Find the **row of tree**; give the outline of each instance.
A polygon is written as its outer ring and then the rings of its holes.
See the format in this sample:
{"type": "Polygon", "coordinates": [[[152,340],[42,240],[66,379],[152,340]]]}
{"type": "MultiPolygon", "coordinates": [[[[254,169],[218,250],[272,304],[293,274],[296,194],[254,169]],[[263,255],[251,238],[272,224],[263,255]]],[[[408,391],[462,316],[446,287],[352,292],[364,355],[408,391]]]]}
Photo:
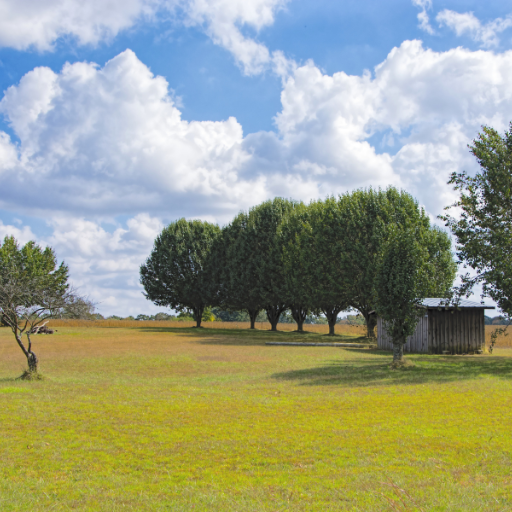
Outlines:
{"type": "Polygon", "coordinates": [[[199,328],[204,309],[211,306],[228,311],[246,311],[252,327],[261,311],[265,312],[272,330],[276,330],[279,317],[288,310],[297,324],[297,330],[301,332],[308,314],[325,314],[331,336],[340,311],[355,309],[365,318],[368,336],[374,336],[375,311],[385,314],[403,307],[398,295],[415,295],[413,302],[417,305],[424,296],[449,297],[456,271],[449,235],[432,225],[426,213],[408,193],[391,187],[385,190],[360,190],[307,204],[280,198],[265,202],[246,212],[241,212],[224,228],[207,222],[181,219],[168,225],[156,239],[152,253],[140,269],[141,281],[147,298],[160,306],[167,306],[179,311],[190,310],[199,328]]]}

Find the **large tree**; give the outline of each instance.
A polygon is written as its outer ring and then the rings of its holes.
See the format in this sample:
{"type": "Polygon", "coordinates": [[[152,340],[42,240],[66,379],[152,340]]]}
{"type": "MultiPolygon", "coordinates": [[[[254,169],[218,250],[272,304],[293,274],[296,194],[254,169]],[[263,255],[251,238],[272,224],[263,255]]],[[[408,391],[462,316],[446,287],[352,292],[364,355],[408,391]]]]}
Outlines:
{"type": "Polygon", "coordinates": [[[342,224],[340,224],[341,214],[338,201],[333,197],[311,203],[306,209],[302,207],[292,214],[289,222],[291,226],[288,230],[295,233],[294,237],[289,237],[283,251],[286,264],[288,291],[293,303],[302,305],[303,311],[310,309],[315,313],[323,312],[328,322],[330,335],[334,335],[335,326],[339,312],[349,309],[349,299],[351,291],[351,277],[340,263],[346,250],[342,224]]]}
{"type": "Polygon", "coordinates": [[[250,328],[255,330],[255,322],[263,307],[259,290],[259,276],[258,267],[259,261],[252,242],[252,232],[249,228],[249,217],[247,213],[241,211],[231,223],[223,228],[221,234],[216,240],[211,250],[208,267],[211,280],[216,292],[213,304],[227,311],[235,312],[243,310],[248,312],[250,323],[250,328]]]}
{"type": "Polygon", "coordinates": [[[74,306],[83,300],[73,294],[68,284],[68,267],[62,262],[59,266],[54,251],[48,247],[43,249],[34,242],[29,242],[20,248],[14,237],[6,237],[0,247],[0,312],[4,324],[10,327],[20,348],[27,359],[28,371],[24,373],[24,378],[35,378],[38,374],[38,358],[34,352],[31,334],[44,322],[53,317],[58,316],[64,311],[73,312],[74,306]],[[26,342],[22,339],[26,336],[26,342]]]}
{"type": "Polygon", "coordinates": [[[459,293],[469,295],[474,284],[481,283],[484,296],[490,296],[508,317],[512,317],[512,122],[509,129],[502,137],[495,129],[485,126],[482,131],[469,147],[470,151],[476,158],[480,166],[480,171],[474,176],[470,176],[465,172],[452,174],[449,182],[460,192],[460,199],[448,208],[457,208],[461,213],[455,217],[449,215],[441,216],[456,237],[456,251],[460,262],[473,269],[474,273],[463,276],[463,283],[459,293]]]}
{"type": "Polygon", "coordinates": [[[282,313],[287,309],[289,305],[283,292],[285,277],[285,272],[282,257],[282,248],[278,233],[280,225],[286,215],[296,207],[297,203],[281,198],[276,198],[271,201],[267,201],[251,209],[247,219],[247,228],[233,248],[241,258],[243,270],[239,277],[245,282],[246,292],[252,294],[256,301],[266,313],[271,326],[271,330],[277,330],[277,324],[282,313]]]}
{"type": "Polygon", "coordinates": [[[424,274],[428,267],[429,253],[421,239],[423,235],[419,226],[405,227],[396,225],[390,227],[383,256],[376,275],[375,286],[375,305],[378,315],[385,321],[387,334],[391,337],[393,345],[393,361],[397,364],[402,363],[403,349],[408,337],[414,333],[419,319],[424,312],[421,306],[422,299],[426,297],[428,286],[428,274],[424,274]]]}
{"type": "Polygon", "coordinates": [[[297,324],[297,332],[304,332],[303,326],[309,314],[317,310],[314,303],[315,297],[313,292],[318,286],[312,273],[310,241],[304,235],[304,231],[311,233],[310,216],[310,208],[300,202],[289,215],[285,216],[278,232],[278,240],[282,248],[282,259],[284,267],[284,279],[282,283],[282,293],[289,308],[293,319],[297,324]]]}
{"type": "Polygon", "coordinates": [[[447,234],[436,228],[431,228],[429,217],[412,196],[406,192],[390,187],[385,190],[359,190],[339,197],[339,228],[336,235],[343,240],[345,249],[340,254],[339,266],[343,269],[344,274],[350,277],[349,287],[350,306],[359,311],[365,319],[368,337],[374,337],[375,316],[370,313],[375,309],[376,282],[377,273],[387,240],[390,227],[399,226],[412,226],[419,229],[422,234],[422,242],[428,250],[431,273],[436,278],[429,280],[428,295],[435,297],[448,297],[456,271],[450,247],[450,240],[447,234]]]}
{"type": "Polygon", "coordinates": [[[207,268],[207,262],[212,245],[220,232],[220,228],[216,225],[198,220],[189,221],[181,219],[163,229],[162,233],[156,238],[151,255],[140,268],[141,282],[145,291],[144,295],[157,305],[170,307],[179,312],[189,310],[192,314],[196,322],[196,326],[200,327],[204,309],[215,301],[216,291],[212,286],[212,281],[209,276],[207,268]]]}

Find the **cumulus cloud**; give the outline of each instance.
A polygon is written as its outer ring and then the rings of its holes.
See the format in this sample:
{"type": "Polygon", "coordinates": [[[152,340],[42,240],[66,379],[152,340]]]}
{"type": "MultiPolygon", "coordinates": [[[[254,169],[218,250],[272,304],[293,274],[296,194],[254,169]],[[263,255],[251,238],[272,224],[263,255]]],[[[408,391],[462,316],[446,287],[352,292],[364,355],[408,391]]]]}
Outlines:
{"type": "Polygon", "coordinates": [[[68,38],[80,45],[93,44],[110,40],[123,30],[130,28],[142,20],[153,21],[159,18],[201,28],[216,44],[231,52],[245,74],[253,75],[272,68],[278,75],[286,75],[294,65],[293,61],[286,59],[281,51],[270,52],[265,45],[244,34],[243,30],[249,29],[256,33],[274,23],[275,13],[284,8],[288,0],[91,0],[85,2],[77,0],[0,0],[0,46],[24,50],[34,48],[39,51],[52,51],[59,39],[68,38]]]}
{"type": "Polygon", "coordinates": [[[432,8],[432,0],[412,0],[413,5],[421,9],[421,11],[417,16],[419,23],[419,28],[430,34],[434,34],[435,32],[433,28],[430,24],[428,12],[427,11],[432,8]]]}
{"type": "Polygon", "coordinates": [[[473,52],[459,48],[440,53],[423,48],[420,41],[409,41],[394,49],[374,72],[355,77],[342,72],[330,76],[321,72],[312,62],[297,68],[284,84],[281,96],[282,108],[276,117],[276,132],[260,132],[244,136],[240,125],[233,117],[221,122],[183,122],[164,78],[153,76],[131,51],[124,52],[101,68],[89,63],[66,64],[61,73],[38,67],[7,91],[0,106],[20,142],[15,145],[4,132],[0,134],[0,174],[5,192],[0,199],[3,208],[56,212],[71,211],[83,215],[121,215],[146,211],[157,216],[212,216],[224,222],[233,214],[276,194],[306,199],[363,186],[411,186],[438,214],[441,202],[446,200],[445,183],[449,172],[471,164],[466,146],[484,123],[504,130],[512,116],[512,92],[508,86],[512,77],[512,53],[473,52]]]}
{"type": "Polygon", "coordinates": [[[7,225],[0,221],[0,242],[1,244],[6,236],[14,236],[17,241],[22,245],[32,240],[36,240],[36,237],[29,226],[19,226],[7,225]]]}
{"type": "Polygon", "coordinates": [[[48,68],[37,68],[23,77],[18,86],[9,87],[0,103],[0,112],[4,113],[21,143],[16,147],[4,133],[0,139],[0,155],[4,155],[0,170],[4,188],[11,190],[0,201],[8,209],[22,202],[35,210],[70,210],[99,214],[145,211],[172,211],[177,201],[179,208],[190,214],[210,208],[233,210],[240,208],[250,194],[257,201],[264,196],[263,183],[257,178],[239,181],[236,171],[249,156],[241,147],[243,138],[242,127],[233,117],[221,122],[185,122],[175,105],[165,80],[152,74],[128,49],[101,68],[89,63],[66,64],[59,75],[48,68]]]}
{"type": "Polygon", "coordinates": [[[4,46],[22,50],[33,47],[40,51],[51,50],[58,39],[64,36],[71,36],[80,44],[95,44],[103,40],[107,40],[117,35],[121,30],[131,27],[140,17],[152,17],[162,2],[158,0],[89,0],[85,1],[71,0],[0,0],[0,46],[4,46]]]}
{"type": "Polygon", "coordinates": [[[512,117],[512,52],[470,51],[461,47],[440,53],[424,48],[420,41],[407,41],[393,50],[373,72],[354,77],[343,72],[327,75],[311,62],[296,68],[284,83],[281,97],[282,107],[275,119],[276,131],[243,134],[241,125],[233,118],[220,122],[184,122],[165,79],[155,76],[128,50],[100,68],[90,63],[67,64],[59,74],[45,68],[36,68],[6,92],[0,106],[16,137],[16,142],[0,131],[0,177],[2,184],[0,207],[25,213],[37,212],[51,221],[55,233],[48,240],[72,265],[79,282],[92,288],[94,297],[108,298],[120,314],[125,306],[139,296],[138,267],[147,255],[163,218],[196,217],[226,222],[239,211],[276,195],[307,200],[366,186],[400,186],[412,193],[435,216],[454,199],[453,192],[446,184],[450,172],[477,168],[466,147],[484,124],[504,131],[512,117]],[[99,220],[127,214],[131,220],[109,231],[99,220]],[[114,296],[128,302],[116,306],[114,296]]]}
{"type": "Polygon", "coordinates": [[[266,46],[249,37],[244,36],[241,30],[242,27],[249,27],[257,31],[274,23],[275,13],[284,7],[288,0],[192,0],[183,7],[186,13],[185,23],[192,25],[202,26],[214,42],[231,52],[246,74],[251,75],[260,73],[272,65],[279,74],[286,73],[292,63],[283,58],[282,52],[275,52],[271,54],[266,46]],[[283,62],[287,63],[283,69],[283,62]]]}
{"type": "Polygon", "coordinates": [[[70,269],[70,274],[73,284],[78,288],[80,293],[89,296],[97,305],[98,310],[104,314],[135,315],[142,312],[162,310],[147,301],[142,294],[142,288],[139,282],[139,267],[149,255],[155,238],[161,231],[163,227],[161,220],[144,213],[129,219],[124,226],[116,226],[111,232],[99,223],[81,218],[56,217],[51,220],[53,234],[46,240],[47,244],[54,248],[59,258],[64,260],[70,269]]]}
{"type": "Polygon", "coordinates": [[[499,42],[498,34],[512,26],[512,15],[505,18],[498,18],[483,25],[480,21],[472,12],[460,13],[446,9],[437,14],[436,19],[440,26],[446,26],[455,32],[457,36],[467,35],[476,42],[481,43],[481,47],[488,48],[498,46],[499,42]]]}

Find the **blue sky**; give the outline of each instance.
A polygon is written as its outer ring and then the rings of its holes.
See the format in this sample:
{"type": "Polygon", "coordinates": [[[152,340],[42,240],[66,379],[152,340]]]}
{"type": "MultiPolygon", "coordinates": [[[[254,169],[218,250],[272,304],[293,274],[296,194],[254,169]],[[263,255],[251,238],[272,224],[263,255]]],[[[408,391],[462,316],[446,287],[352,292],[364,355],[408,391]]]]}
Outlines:
{"type": "Polygon", "coordinates": [[[512,118],[512,9],[507,2],[413,0],[409,1],[196,0],[89,0],[0,0],[0,180],[0,235],[13,234],[23,241],[33,239],[52,246],[70,266],[73,282],[98,303],[101,313],[126,315],[158,310],[141,296],[137,269],[150,251],[154,237],[165,223],[183,216],[225,223],[238,212],[275,195],[308,200],[361,187],[394,185],[410,191],[434,218],[456,197],[445,182],[452,171],[477,169],[466,148],[483,123],[504,130],[512,118]]]}

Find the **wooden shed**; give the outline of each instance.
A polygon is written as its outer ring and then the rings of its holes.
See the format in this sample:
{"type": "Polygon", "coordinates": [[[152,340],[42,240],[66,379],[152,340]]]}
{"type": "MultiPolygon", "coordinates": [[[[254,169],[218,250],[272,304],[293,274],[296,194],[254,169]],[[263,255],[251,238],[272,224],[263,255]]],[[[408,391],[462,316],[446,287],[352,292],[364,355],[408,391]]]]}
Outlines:
{"type": "MultiPolygon", "coordinates": [[[[424,315],[420,318],[415,333],[407,339],[404,351],[411,353],[423,353],[440,354],[445,353],[456,354],[473,353],[484,349],[485,343],[485,332],[484,309],[496,309],[490,306],[484,306],[478,303],[466,300],[461,300],[458,306],[445,306],[446,299],[434,298],[423,299],[422,306],[425,311],[424,315]]],[[[392,350],[391,338],[387,335],[384,320],[377,318],[377,347],[384,350],[392,350]]]]}

